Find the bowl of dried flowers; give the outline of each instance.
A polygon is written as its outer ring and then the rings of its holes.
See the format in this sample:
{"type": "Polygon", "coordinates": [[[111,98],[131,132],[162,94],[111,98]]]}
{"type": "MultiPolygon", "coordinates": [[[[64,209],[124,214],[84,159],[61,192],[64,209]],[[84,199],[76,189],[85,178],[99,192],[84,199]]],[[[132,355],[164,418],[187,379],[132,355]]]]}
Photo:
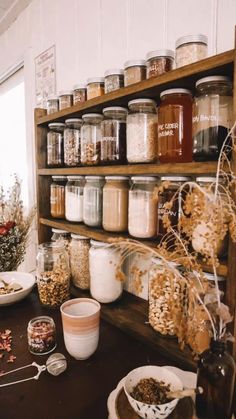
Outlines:
{"type": "Polygon", "coordinates": [[[10,271],[8,272],[0,272],[0,306],[9,305],[21,300],[27,296],[31,291],[35,283],[35,276],[29,273],[10,271]]]}
{"type": "Polygon", "coordinates": [[[174,392],[183,390],[183,386],[181,381],[175,374],[164,367],[152,366],[142,366],[131,371],[127,376],[124,385],[124,390],[130,404],[133,409],[141,418],[148,419],[163,419],[169,416],[176,406],[179,400],[172,397],[171,393],[174,392]]]}

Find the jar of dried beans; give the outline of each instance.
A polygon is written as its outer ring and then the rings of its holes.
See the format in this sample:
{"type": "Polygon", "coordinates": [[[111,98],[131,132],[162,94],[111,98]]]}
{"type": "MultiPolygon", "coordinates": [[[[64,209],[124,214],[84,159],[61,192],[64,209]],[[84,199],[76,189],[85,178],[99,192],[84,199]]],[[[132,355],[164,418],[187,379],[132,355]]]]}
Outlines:
{"type": "Polygon", "coordinates": [[[78,85],[74,85],[73,94],[73,104],[75,105],[79,103],[84,103],[86,101],[87,97],[87,89],[85,84],[76,84],[78,85]]]}
{"type": "Polygon", "coordinates": [[[124,176],[106,176],[105,178],[106,182],[103,189],[103,226],[104,230],[114,232],[122,232],[127,230],[128,226],[128,206],[129,178],[124,176]]]}
{"type": "Polygon", "coordinates": [[[62,110],[72,106],[73,104],[73,91],[69,90],[70,91],[60,91],[59,94],[59,110],[62,110]]]}
{"type": "Polygon", "coordinates": [[[126,118],[128,111],[126,108],[121,107],[117,106],[118,107],[108,107],[103,109],[104,119],[101,123],[101,164],[126,163],[126,118]]]}
{"type": "Polygon", "coordinates": [[[65,190],[65,217],[68,221],[77,222],[83,222],[83,198],[84,180],[83,176],[67,176],[67,182],[65,190]]]}
{"type": "Polygon", "coordinates": [[[40,302],[44,305],[52,308],[56,308],[69,298],[70,272],[68,255],[63,244],[52,242],[50,243],[44,243],[39,246],[36,261],[36,266],[37,284],[40,302]]]}
{"type": "Polygon", "coordinates": [[[63,132],[65,125],[64,123],[51,123],[47,126],[49,127],[49,131],[47,134],[47,165],[51,167],[59,167],[63,165],[63,132]]]}
{"type": "Polygon", "coordinates": [[[134,99],[128,103],[129,111],[127,118],[127,160],[131,163],[137,163],[139,162],[146,163],[155,161],[157,157],[157,120],[156,103],[150,99],[134,99]]]}
{"type": "Polygon", "coordinates": [[[87,98],[88,100],[96,97],[101,96],[104,94],[104,78],[102,77],[97,77],[93,78],[89,78],[87,81],[87,98]]]}
{"type": "Polygon", "coordinates": [[[101,122],[103,119],[103,115],[95,113],[93,114],[86,114],[82,115],[83,123],[81,130],[81,163],[85,165],[97,165],[100,163],[101,153],[101,122]]]}
{"type": "Polygon", "coordinates": [[[27,329],[28,345],[29,350],[32,354],[37,355],[43,355],[49,353],[55,349],[56,345],[56,332],[54,320],[48,316],[38,316],[29,321],[27,329]]]}
{"type": "Polygon", "coordinates": [[[47,114],[51,114],[58,111],[59,109],[59,100],[57,96],[49,96],[47,100],[47,114]]]}
{"type": "Polygon", "coordinates": [[[70,258],[71,278],[74,285],[82,289],[89,289],[90,285],[89,264],[89,259],[90,239],[87,237],[75,234],[71,234],[70,253],[70,258]]]}
{"type": "Polygon", "coordinates": [[[141,59],[142,60],[137,59],[139,60],[130,60],[125,62],[124,67],[124,86],[128,86],[146,79],[146,61],[141,59]]]}
{"type": "Polygon", "coordinates": [[[182,162],[192,162],[192,96],[189,90],[177,88],[174,88],[163,91],[160,95],[161,103],[158,109],[158,157],[161,163],[182,162]]]}
{"type": "Polygon", "coordinates": [[[207,40],[208,42],[207,36],[201,34],[192,35],[183,36],[176,40],[176,66],[177,68],[203,59],[207,57],[207,40]]]}
{"type": "Polygon", "coordinates": [[[52,182],[50,186],[50,206],[51,216],[55,218],[64,218],[65,216],[65,190],[66,180],[67,180],[66,176],[52,176],[52,182]]]}
{"type": "Polygon", "coordinates": [[[101,176],[85,176],[86,182],[84,188],[83,214],[83,219],[85,224],[92,227],[100,227],[102,224],[102,200],[103,192],[104,178],[101,176]]]}
{"type": "Polygon", "coordinates": [[[64,162],[66,166],[71,167],[76,166],[80,164],[80,141],[81,131],[82,119],[74,118],[73,119],[69,119],[65,120],[65,124],[66,124],[64,131],[64,162]]]}
{"type": "Polygon", "coordinates": [[[124,86],[124,71],[121,69],[110,69],[105,72],[105,93],[108,93],[117,90],[122,87],[124,86]]]}
{"type": "Polygon", "coordinates": [[[147,61],[147,79],[161,75],[173,69],[174,67],[174,51],[170,50],[158,50],[156,51],[152,51],[148,53],[146,57],[147,61]]]}
{"type": "Polygon", "coordinates": [[[154,189],[157,183],[157,178],[150,176],[136,176],[131,178],[132,182],[129,193],[128,221],[128,228],[129,234],[135,237],[140,238],[151,238],[156,236],[157,226],[157,197],[155,196],[154,189]]]}

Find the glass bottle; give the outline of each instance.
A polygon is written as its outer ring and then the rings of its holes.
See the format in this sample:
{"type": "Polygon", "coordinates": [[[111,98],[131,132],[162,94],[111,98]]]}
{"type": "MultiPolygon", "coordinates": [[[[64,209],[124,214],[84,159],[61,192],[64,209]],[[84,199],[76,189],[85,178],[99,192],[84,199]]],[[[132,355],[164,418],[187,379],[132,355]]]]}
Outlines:
{"type": "Polygon", "coordinates": [[[66,119],[65,122],[66,126],[64,130],[64,161],[65,165],[69,167],[73,167],[79,165],[80,163],[80,136],[81,132],[82,119],[76,118],[66,119]]]}
{"type": "Polygon", "coordinates": [[[203,389],[203,393],[196,396],[196,411],[199,419],[231,419],[232,410],[231,412],[233,398],[235,375],[235,364],[233,359],[229,353],[227,352],[226,343],[219,340],[215,340],[211,340],[210,348],[203,352],[200,356],[198,364],[197,381],[197,386],[201,386],[203,389]]]}
{"type": "Polygon", "coordinates": [[[47,126],[49,127],[49,131],[47,134],[47,165],[50,167],[59,167],[63,165],[63,132],[65,125],[64,123],[51,123],[47,126]]]}
{"type": "Polygon", "coordinates": [[[85,224],[92,227],[100,227],[102,223],[102,199],[104,179],[102,176],[85,176],[86,182],[84,188],[83,214],[83,219],[85,224]]]}
{"type": "Polygon", "coordinates": [[[117,106],[118,107],[108,107],[103,109],[103,113],[105,118],[101,123],[101,164],[126,163],[126,118],[128,111],[126,108],[121,107],[117,106]]]}
{"type": "Polygon", "coordinates": [[[101,149],[101,122],[103,119],[103,115],[94,113],[95,114],[86,114],[82,115],[83,123],[81,130],[81,163],[84,165],[97,165],[100,163],[101,149]]]}

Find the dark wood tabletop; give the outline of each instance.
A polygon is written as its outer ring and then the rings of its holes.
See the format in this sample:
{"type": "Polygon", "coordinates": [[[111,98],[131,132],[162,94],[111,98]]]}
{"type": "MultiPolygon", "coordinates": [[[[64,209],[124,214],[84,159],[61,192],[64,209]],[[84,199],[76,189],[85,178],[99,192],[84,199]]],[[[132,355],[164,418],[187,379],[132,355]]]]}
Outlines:
{"type": "MultiPolygon", "coordinates": [[[[54,352],[61,352],[66,356],[68,364],[67,371],[56,377],[50,375],[47,371],[42,373],[38,381],[34,380],[6,387],[0,388],[0,419],[7,419],[91,419],[107,419],[107,399],[111,391],[116,387],[118,382],[131,370],[139,366],[148,364],[161,365],[171,364],[167,361],[154,350],[135,340],[120,330],[104,321],[101,321],[99,346],[95,354],[86,361],[78,361],[72,358],[66,351],[63,340],[61,317],[59,310],[50,310],[43,307],[39,304],[37,293],[33,292],[23,301],[7,307],[0,307],[0,331],[7,329],[12,330],[12,352],[16,357],[15,363],[6,363],[7,355],[0,359],[0,370],[8,371],[34,362],[44,365],[49,355],[38,356],[30,353],[27,344],[27,325],[30,319],[39,315],[49,315],[55,320],[57,335],[57,347],[54,352]]],[[[21,373],[21,377],[32,374],[36,374],[36,369],[29,368],[21,373]]],[[[7,378],[0,377],[0,382],[7,378]]]]}

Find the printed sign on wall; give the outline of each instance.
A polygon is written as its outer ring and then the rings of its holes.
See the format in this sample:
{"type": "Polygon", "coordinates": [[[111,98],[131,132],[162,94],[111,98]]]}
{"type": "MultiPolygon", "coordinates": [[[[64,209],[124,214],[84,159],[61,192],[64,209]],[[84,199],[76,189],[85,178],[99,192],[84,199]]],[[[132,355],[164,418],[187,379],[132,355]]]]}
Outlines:
{"type": "Polygon", "coordinates": [[[36,106],[42,108],[46,108],[46,104],[48,96],[56,94],[56,64],[55,45],[54,45],[43,52],[35,58],[35,75],[36,97],[36,106]]]}

